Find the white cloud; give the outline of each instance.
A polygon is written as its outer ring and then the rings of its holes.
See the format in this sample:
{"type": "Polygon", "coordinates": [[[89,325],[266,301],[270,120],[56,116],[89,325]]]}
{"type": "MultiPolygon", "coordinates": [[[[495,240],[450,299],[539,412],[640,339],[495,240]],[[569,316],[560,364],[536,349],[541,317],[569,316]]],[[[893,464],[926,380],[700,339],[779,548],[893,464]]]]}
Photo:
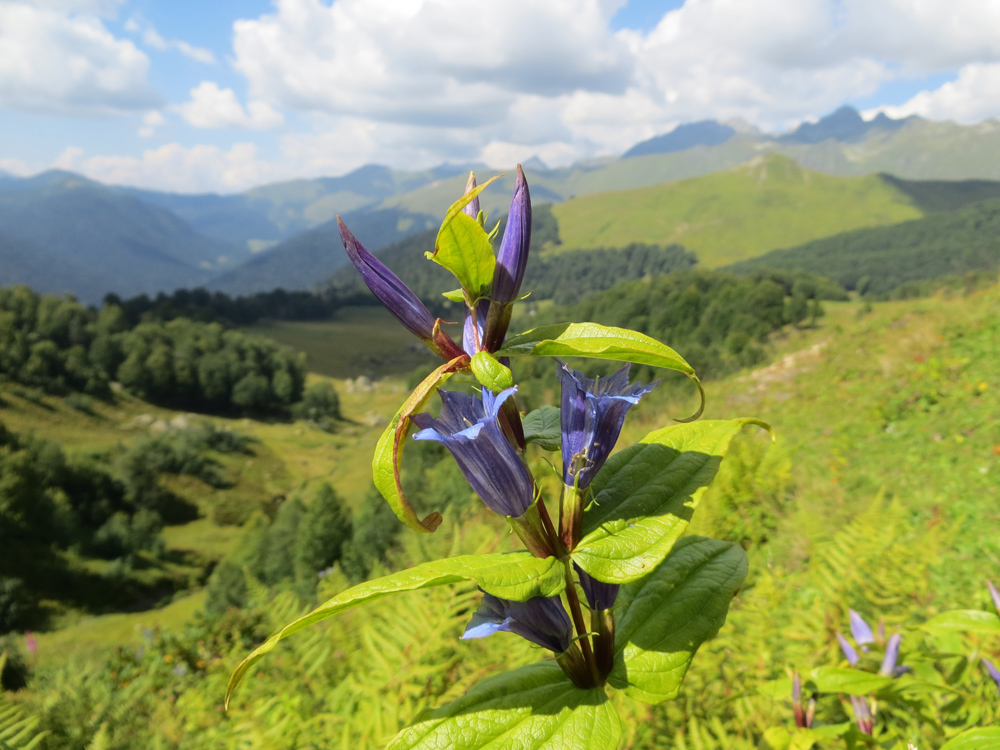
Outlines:
{"type": "Polygon", "coordinates": [[[67,148],[52,167],[74,171],[106,183],[180,192],[234,192],[265,182],[288,177],[273,166],[259,160],[257,146],[252,143],[236,143],[227,151],[211,145],[181,146],[175,142],[155,149],[144,150],[140,157],[98,155],[86,157],[82,149],[75,147],[67,148]]]}
{"type": "Polygon", "coordinates": [[[0,107],[40,113],[99,115],[146,109],[160,100],[147,84],[148,58],[129,41],[114,38],[95,13],[112,11],[117,3],[93,1],[65,1],[32,5],[16,2],[0,3],[0,107]],[[80,10],[80,14],[66,14],[65,10],[80,10]]]}
{"type": "Polygon", "coordinates": [[[955,80],[944,84],[935,90],[920,92],[902,105],[879,108],[870,112],[883,111],[890,117],[901,117],[916,115],[935,120],[950,120],[969,124],[1000,116],[1000,63],[987,64],[972,64],[964,66],[955,80]]]}
{"type": "Polygon", "coordinates": [[[159,33],[153,25],[140,16],[134,15],[127,20],[124,26],[127,32],[140,34],[144,44],[149,47],[158,51],[164,51],[175,49],[187,57],[198,62],[206,64],[215,64],[216,60],[212,50],[195,46],[183,40],[167,40],[159,33]]]}
{"type": "Polygon", "coordinates": [[[199,128],[243,128],[265,130],[280,128],[284,123],[284,117],[270,105],[261,101],[249,101],[245,110],[232,89],[220,89],[216,82],[204,81],[191,91],[191,100],[178,108],[188,123],[199,128]]]}
{"type": "Polygon", "coordinates": [[[155,110],[146,113],[143,117],[142,126],[138,131],[139,137],[150,137],[154,135],[157,128],[165,124],[166,121],[161,112],[155,110]]]}

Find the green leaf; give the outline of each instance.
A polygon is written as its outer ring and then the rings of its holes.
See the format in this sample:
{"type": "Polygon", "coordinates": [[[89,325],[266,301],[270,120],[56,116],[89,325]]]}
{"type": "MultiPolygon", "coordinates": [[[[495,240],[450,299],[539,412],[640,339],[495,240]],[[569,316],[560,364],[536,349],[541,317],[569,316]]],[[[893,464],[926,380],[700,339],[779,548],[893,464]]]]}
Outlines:
{"type": "Polygon", "coordinates": [[[560,408],[549,405],[545,405],[527,414],[523,420],[523,428],[526,442],[531,442],[536,444],[548,451],[556,451],[561,449],[561,435],[560,408]]]}
{"type": "Polygon", "coordinates": [[[669,347],[644,334],[626,329],[604,326],[593,323],[563,323],[536,328],[508,339],[496,356],[514,356],[523,355],[568,357],[575,356],[625,361],[672,369],[693,377],[695,371],[682,357],[669,347]]]}
{"type": "Polygon", "coordinates": [[[513,386],[512,372],[509,368],[497,361],[495,357],[486,351],[479,351],[472,357],[470,366],[479,383],[496,393],[513,386]]]}
{"type": "Polygon", "coordinates": [[[469,297],[473,301],[488,294],[489,289],[492,284],[496,262],[491,242],[487,234],[477,221],[460,211],[444,222],[439,231],[433,253],[427,253],[429,258],[453,273],[469,297]]]}
{"type": "Polygon", "coordinates": [[[622,584],[637,580],[655,569],[664,559],[686,528],[701,496],[713,480],[732,439],[744,426],[752,424],[770,429],[764,422],[750,418],[722,421],[704,421],[667,427],[649,434],[638,443],[612,456],[591,485],[593,500],[584,513],[582,539],[573,553],[574,560],[588,573],[601,581],[622,584]]]}
{"type": "Polygon", "coordinates": [[[856,669],[835,667],[818,667],[803,675],[803,683],[812,683],[818,692],[825,693],[841,693],[858,696],[862,696],[877,692],[893,683],[894,678],[880,675],[856,669]]]}
{"type": "Polygon", "coordinates": [[[576,687],[553,661],[548,660],[490,678],[476,685],[463,697],[438,709],[425,712],[389,744],[387,750],[507,750],[616,750],[621,739],[621,721],[603,689],[584,690],[576,687]]]}
{"type": "Polygon", "coordinates": [[[932,631],[952,631],[1000,634],[1000,618],[996,613],[977,610],[954,610],[941,613],[922,625],[921,628],[932,631]]]}
{"type": "Polygon", "coordinates": [[[1000,747],[1000,728],[977,727],[969,729],[948,741],[940,750],[995,750],[1000,747]]]}
{"type": "Polygon", "coordinates": [[[676,697],[689,665],[701,644],[714,637],[725,622],[730,603],[746,576],[748,566],[745,553],[737,544],[701,537],[689,537],[679,541],[670,554],[654,572],[620,590],[616,610],[616,658],[608,683],[635,699],[654,704],[676,697]]]}
{"type": "Polygon", "coordinates": [[[434,512],[420,520],[402,489],[399,469],[403,451],[411,426],[410,416],[422,408],[436,388],[453,374],[468,365],[469,359],[465,354],[437,368],[421,382],[396,413],[380,437],[375,450],[372,464],[374,484],[401,521],[414,530],[427,533],[433,532],[442,522],[441,513],[434,512]]]}
{"type": "Polygon", "coordinates": [[[226,706],[246,671],[285,638],[307,627],[355,606],[393,594],[465,581],[473,581],[485,591],[501,598],[520,601],[539,596],[550,597],[559,595],[565,589],[565,566],[555,558],[538,559],[525,551],[506,554],[466,555],[429,562],[348,589],[281,629],[244,659],[232,674],[226,693],[226,706]]]}
{"type": "Polygon", "coordinates": [[[465,299],[464,291],[461,288],[456,290],[442,293],[442,296],[453,302],[464,303],[465,299]]]}

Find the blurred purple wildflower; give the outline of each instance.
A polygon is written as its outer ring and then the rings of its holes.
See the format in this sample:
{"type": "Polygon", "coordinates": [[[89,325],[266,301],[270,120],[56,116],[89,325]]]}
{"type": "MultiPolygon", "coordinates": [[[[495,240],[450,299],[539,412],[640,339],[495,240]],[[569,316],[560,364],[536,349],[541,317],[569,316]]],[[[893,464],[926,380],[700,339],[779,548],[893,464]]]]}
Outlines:
{"type": "Polygon", "coordinates": [[[838,632],[836,636],[839,642],[843,654],[851,666],[858,664],[859,656],[855,650],[842,634],[838,632]]]}
{"type": "Polygon", "coordinates": [[[872,629],[859,613],[852,609],[849,610],[850,626],[855,642],[861,647],[862,651],[868,652],[867,645],[875,642],[875,638],[872,629]]]}

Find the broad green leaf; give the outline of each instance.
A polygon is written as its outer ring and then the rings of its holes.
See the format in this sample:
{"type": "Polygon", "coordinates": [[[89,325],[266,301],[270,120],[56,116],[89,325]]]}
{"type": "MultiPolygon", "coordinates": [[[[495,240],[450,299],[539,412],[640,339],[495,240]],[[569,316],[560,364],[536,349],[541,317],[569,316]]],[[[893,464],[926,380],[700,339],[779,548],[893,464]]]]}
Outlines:
{"type": "Polygon", "coordinates": [[[731,601],[746,576],[748,566],[745,553],[738,545],[702,537],[689,537],[679,541],[661,565],[642,579],[626,586],[620,591],[616,611],[616,657],[608,682],[635,699],[654,704],[676,697],[689,665],[701,644],[715,636],[725,621],[731,601]]]}
{"type": "Polygon", "coordinates": [[[523,420],[523,427],[526,442],[534,443],[548,451],[561,450],[561,435],[560,408],[549,405],[545,405],[527,414],[523,420]]]}
{"type": "Polygon", "coordinates": [[[472,357],[470,366],[479,383],[496,393],[513,386],[513,379],[511,369],[500,363],[490,352],[480,351],[472,357]]]}
{"type": "Polygon", "coordinates": [[[620,719],[603,689],[582,690],[573,685],[555,662],[549,660],[490,678],[476,685],[463,697],[438,709],[425,712],[389,744],[387,750],[593,750],[616,750],[621,739],[620,719]]]}
{"type": "Polygon", "coordinates": [[[428,253],[427,257],[452,272],[468,295],[469,299],[473,301],[487,294],[492,284],[496,262],[491,242],[487,234],[477,221],[463,212],[459,212],[443,223],[438,233],[433,253],[428,253]]]}
{"type": "Polygon", "coordinates": [[[248,669],[277,645],[283,639],[311,625],[358,605],[393,594],[465,581],[473,581],[485,591],[501,598],[522,601],[538,596],[550,597],[559,595],[565,589],[565,566],[555,558],[540,559],[524,551],[506,554],[466,555],[429,562],[348,589],[281,629],[244,659],[231,676],[226,695],[226,708],[235,689],[248,669]]]}
{"type": "Polygon", "coordinates": [[[496,356],[534,355],[539,356],[576,356],[625,361],[676,370],[690,376],[694,376],[695,371],[682,357],[669,347],[644,334],[626,329],[605,326],[589,322],[556,324],[533,329],[508,339],[496,356]]]}
{"type": "Polygon", "coordinates": [[[461,289],[451,291],[442,293],[444,297],[451,301],[459,303],[465,303],[465,298],[464,291],[461,289]]]}
{"type": "Polygon", "coordinates": [[[833,667],[818,667],[802,675],[803,684],[810,683],[821,693],[842,693],[850,695],[862,696],[877,692],[893,684],[894,678],[880,675],[856,669],[833,667]]]}
{"type": "Polygon", "coordinates": [[[402,522],[414,530],[427,533],[432,532],[440,525],[442,518],[439,512],[434,512],[421,520],[402,491],[399,468],[405,443],[411,427],[410,416],[421,409],[438,386],[468,364],[469,358],[463,355],[437,368],[421,382],[396,413],[380,437],[374,453],[372,466],[374,484],[402,522]]]}
{"type": "Polygon", "coordinates": [[[996,613],[977,610],[955,610],[944,612],[932,618],[921,626],[924,629],[934,631],[952,631],[1000,634],[1000,617],[996,613]]]}
{"type": "Polygon", "coordinates": [[[969,729],[948,741],[940,750],[995,750],[1000,749],[1000,728],[994,727],[978,727],[969,729]]]}
{"type": "Polygon", "coordinates": [[[585,571],[599,580],[610,583],[628,583],[647,575],[661,563],[684,531],[701,496],[713,480],[732,439],[744,426],[754,424],[770,430],[764,422],[750,418],[722,421],[703,421],[666,427],[649,434],[638,443],[612,456],[591,485],[593,499],[583,516],[583,536],[572,557],[585,571]]]}

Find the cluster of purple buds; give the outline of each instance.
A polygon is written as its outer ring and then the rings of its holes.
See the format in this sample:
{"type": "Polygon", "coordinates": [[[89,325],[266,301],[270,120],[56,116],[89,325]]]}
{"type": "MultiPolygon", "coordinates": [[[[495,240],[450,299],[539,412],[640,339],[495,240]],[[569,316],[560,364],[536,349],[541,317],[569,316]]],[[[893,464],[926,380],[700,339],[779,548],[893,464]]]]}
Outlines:
{"type": "MultiPolygon", "coordinates": [[[[420,429],[413,438],[439,442],[451,453],[469,484],[488,509],[506,518],[530,552],[539,557],[557,557],[565,562],[579,540],[585,499],[592,481],[609,456],[619,436],[627,411],[657,384],[629,384],[629,364],[609,377],[590,379],[560,362],[562,455],[564,484],[558,532],[552,523],[524,458],[525,446],[514,386],[496,393],[485,387],[478,393],[438,390],[443,404],[438,417],[415,413],[407,416],[420,429]]],[[[504,343],[513,305],[520,293],[530,248],[531,212],[529,189],[523,172],[518,165],[513,194],[488,296],[472,300],[465,291],[467,307],[460,348],[441,328],[441,324],[411,290],[359,242],[342,222],[338,222],[344,246],[368,287],[392,315],[456,369],[463,369],[478,352],[495,353],[504,343]]],[[[485,593],[462,638],[481,638],[499,632],[511,632],[553,652],[570,677],[583,688],[599,685],[613,668],[614,620],[612,612],[619,587],[596,580],[577,566],[576,573],[591,614],[590,630],[585,627],[575,586],[566,589],[572,619],[559,597],[531,599],[525,602],[508,601],[485,593]]],[[[477,194],[461,209],[484,227],[485,220],[477,194]]],[[[478,189],[472,174],[466,186],[466,197],[478,189]]]]}
{"type": "Polygon", "coordinates": [[[869,736],[873,735],[874,725],[874,716],[872,708],[869,704],[868,700],[864,697],[851,695],[850,698],[856,721],[858,728],[861,733],[869,736]]]}
{"type": "MultiPolygon", "coordinates": [[[[879,674],[883,676],[898,677],[909,671],[909,667],[897,665],[902,634],[896,632],[886,642],[884,630],[884,625],[880,623],[878,640],[868,624],[859,613],[852,609],[849,612],[851,630],[854,641],[863,653],[868,653],[870,645],[877,642],[885,644],[885,651],[879,674]]],[[[860,659],[858,652],[844,636],[839,631],[836,635],[839,642],[842,653],[851,666],[856,666],[860,659]]]]}

